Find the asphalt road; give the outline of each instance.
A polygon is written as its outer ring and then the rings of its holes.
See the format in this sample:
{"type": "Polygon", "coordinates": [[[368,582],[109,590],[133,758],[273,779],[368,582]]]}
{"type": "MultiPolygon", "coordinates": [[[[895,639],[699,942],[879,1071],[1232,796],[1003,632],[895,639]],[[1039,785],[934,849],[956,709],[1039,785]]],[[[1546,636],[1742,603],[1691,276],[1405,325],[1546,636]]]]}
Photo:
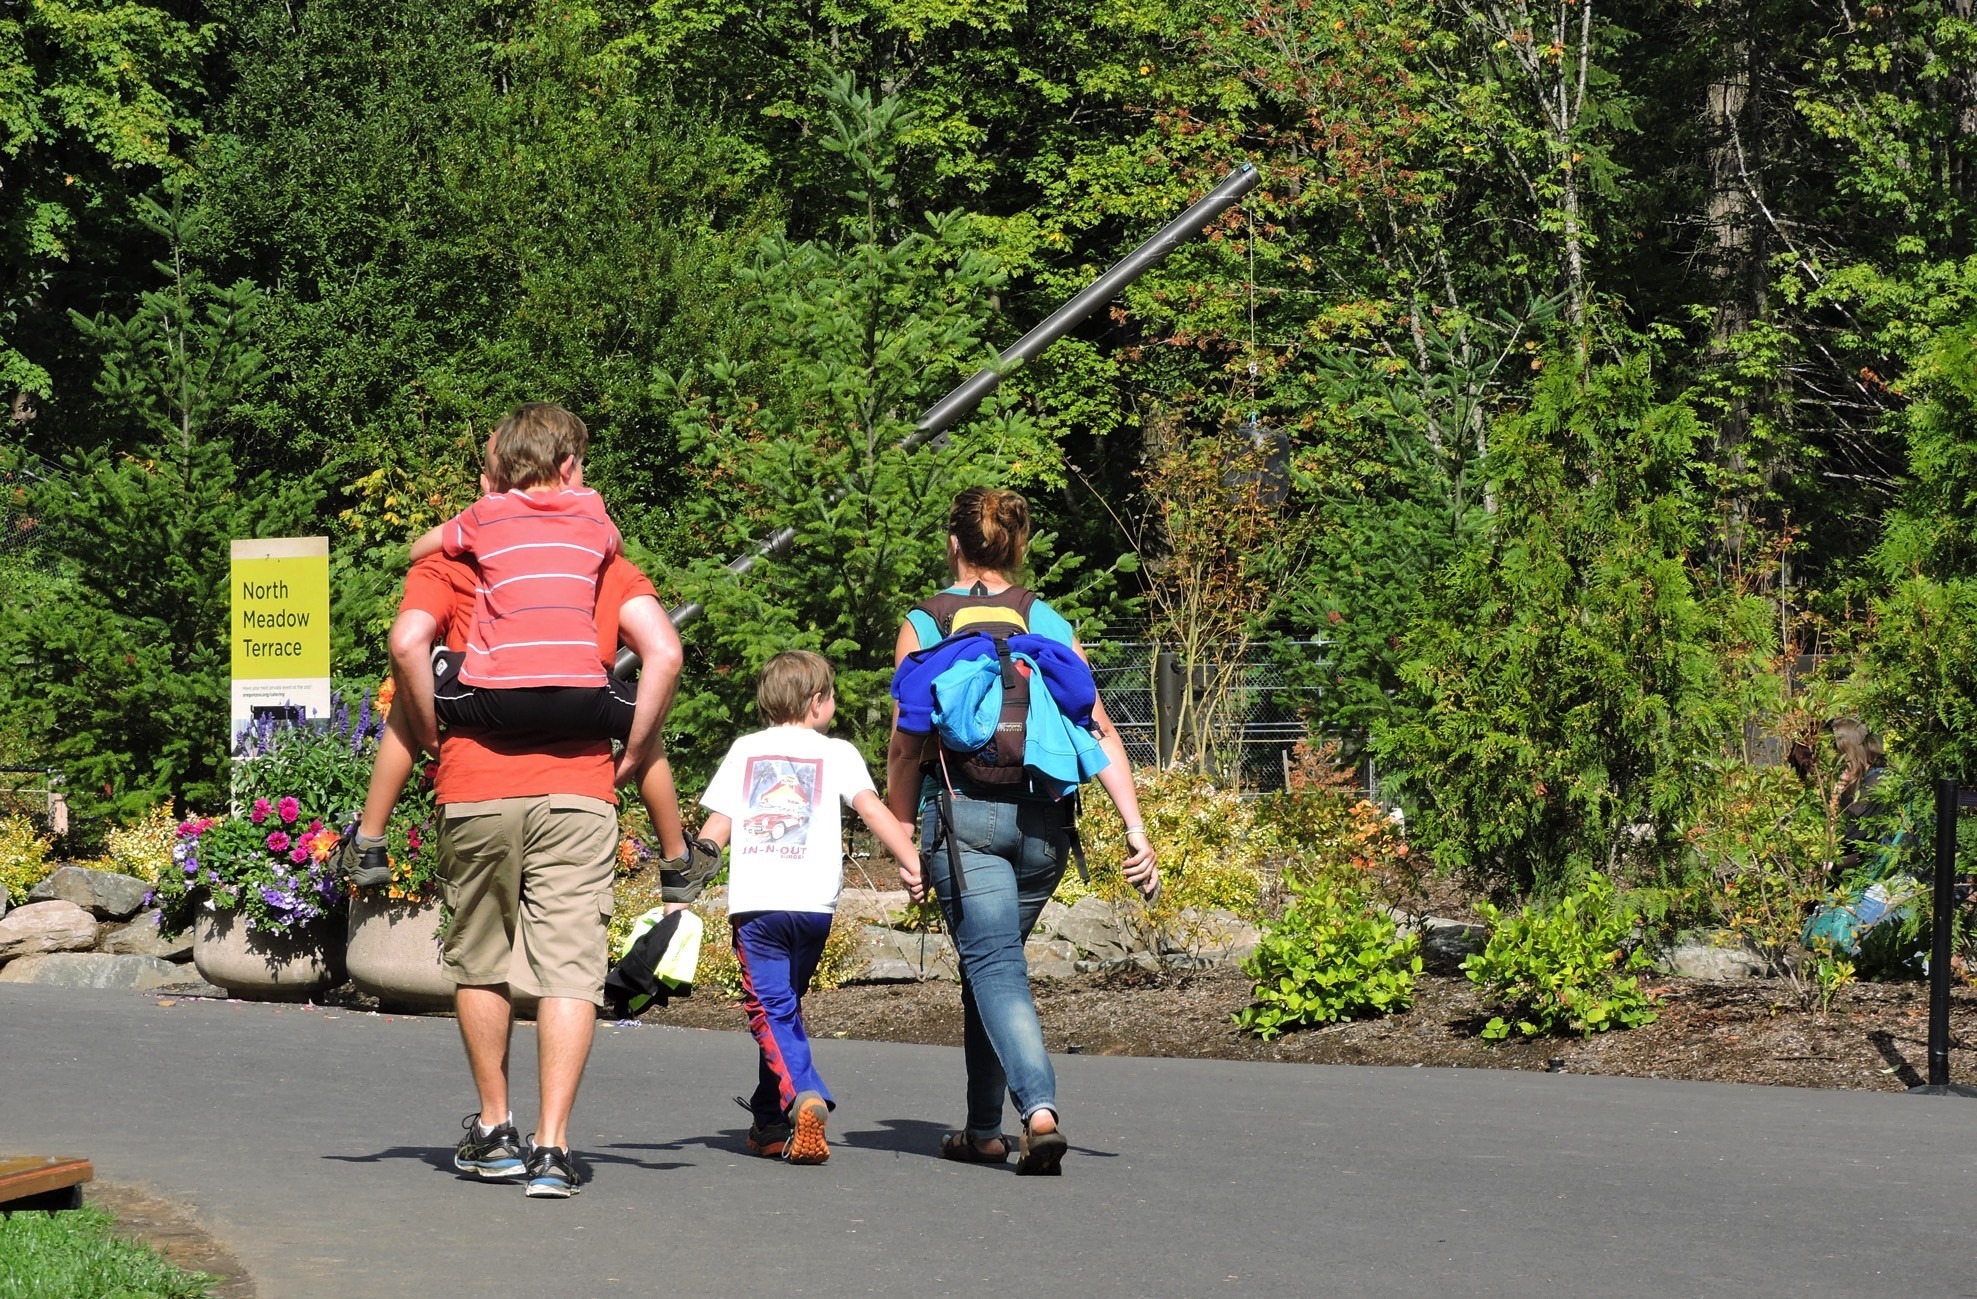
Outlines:
{"type": "MultiPolygon", "coordinates": [[[[1976,1295],[1977,1101],[1486,1071],[1368,1069],[1070,1056],[1057,1062],[1070,1154],[1061,1180],[940,1162],[933,1153],[940,1132],[959,1118],[959,1051],[851,1041],[821,1041],[818,1062],[839,1097],[829,1164],[795,1169],[745,1154],[746,1115],[729,1099],[754,1080],[753,1043],[743,1035],[655,1027],[601,1028],[572,1130],[595,1179],[572,1201],[528,1201],[516,1186],[460,1181],[447,1164],[461,1115],[475,1105],[452,1022],[260,1004],[177,1001],[139,995],[0,984],[0,1151],[87,1154],[103,1179],[149,1186],[188,1203],[254,1274],[264,1299],[324,1296],[857,1295],[940,1296],[1427,1296],[1976,1295]]],[[[533,1031],[516,1035],[517,1077],[533,1078],[533,1031]]]]}

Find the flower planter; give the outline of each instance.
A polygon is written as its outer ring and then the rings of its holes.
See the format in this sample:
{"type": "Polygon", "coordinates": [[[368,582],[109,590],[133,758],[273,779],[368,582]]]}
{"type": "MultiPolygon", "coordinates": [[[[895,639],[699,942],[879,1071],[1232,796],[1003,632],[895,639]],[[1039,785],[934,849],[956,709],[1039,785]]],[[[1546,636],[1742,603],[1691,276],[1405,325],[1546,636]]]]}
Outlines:
{"type": "Polygon", "coordinates": [[[243,999],[299,1001],[343,981],[343,943],[329,922],[318,922],[290,935],[270,934],[253,928],[231,912],[201,912],[194,921],[194,964],[202,978],[243,999]]]}
{"type": "Polygon", "coordinates": [[[347,966],[352,981],[361,992],[375,997],[388,1008],[422,1011],[451,1010],[455,985],[443,972],[439,939],[441,908],[440,902],[410,903],[383,899],[361,892],[349,906],[347,966]]]}

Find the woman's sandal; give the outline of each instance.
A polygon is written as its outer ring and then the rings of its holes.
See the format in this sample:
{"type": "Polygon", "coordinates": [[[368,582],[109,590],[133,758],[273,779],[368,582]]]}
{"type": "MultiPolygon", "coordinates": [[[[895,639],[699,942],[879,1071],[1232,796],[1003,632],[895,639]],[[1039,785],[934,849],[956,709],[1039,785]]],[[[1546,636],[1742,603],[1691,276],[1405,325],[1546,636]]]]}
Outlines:
{"type": "Polygon", "coordinates": [[[984,1152],[976,1144],[972,1136],[965,1132],[947,1132],[941,1140],[940,1153],[942,1159],[971,1164],[1000,1165],[1008,1160],[1012,1145],[1008,1137],[999,1134],[991,1139],[1001,1147],[997,1153],[984,1152]]]}
{"type": "Polygon", "coordinates": [[[1061,1176],[1061,1163],[1069,1143],[1058,1130],[1041,1133],[1033,1132],[1026,1121],[1020,1144],[1020,1156],[1014,1172],[1020,1176],[1061,1176]]]}

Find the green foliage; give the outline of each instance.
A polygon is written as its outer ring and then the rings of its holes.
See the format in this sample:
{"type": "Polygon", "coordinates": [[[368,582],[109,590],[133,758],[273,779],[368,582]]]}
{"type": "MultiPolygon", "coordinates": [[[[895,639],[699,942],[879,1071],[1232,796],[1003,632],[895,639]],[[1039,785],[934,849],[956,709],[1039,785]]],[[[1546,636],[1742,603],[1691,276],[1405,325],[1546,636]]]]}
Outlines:
{"type": "Polygon", "coordinates": [[[183,7],[129,0],[39,0],[10,6],[0,16],[0,221],[0,393],[52,394],[50,337],[60,316],[51,284],[67,266],[103,253],[98,241],[119,224],[131,174],[182,175],[187,141],[198,136],[204,87],[202,63],[219,36],[215,24],[188,19],[183,7]]]}
{"type": "Polygon", "coordinates": [[[127,821],[163,800],[211,805],[224,794],[227,761],[229,540],[240,536],[293,535],[306,517],[313,486],[306,477],[238,472],[228,427],[265,372],[251,339],[260,298],[250,284],[216,288],[186,266],[180,249],[199,229],[193,213],[151,205],[148,220],[173,247],[173,260],[157,264],[167,288],[144,293],[132,315],[75,322],[103,351],[97,392],[133,437],[128,451],[94,447],[65,456],[62,472],[29,482],[40,560],[51,580],[0,612],[0,649],[14,666],[0,687],[0,710],[24,716],[45,745],[37,757],[66,771],[77,811],[127,821]]]}
{"type": "Polygon", "coordinates": [[[1337,871],[1324,871],[1313,878],[1290,881],[1292,899],[1282,916],[1267,928],[1255,952],[1244,962],[1243,971],[1256,981],[1253,1003],[1235,1016],[1236,1024],[1268,1041],[1286,1030],[1406,1010],[1412,1005],[1414,982],[1422,969],[1418,934],[1398,935],[1395,920],[1375,907],[1358,877],[1337,871]]]}
{"type": "Polygon", "coordinates": [[[1651,1023],[1656,1016],[1652,997],[1639,987],[1637,973],[1652,966],[1636,935],[1637,912],[1620,898],[1604,875],[1592,874],[1574,891],[1509,916],[1486,902],[1476,907],[1493,931],[1484,951],[1466,958],[1462,966],[1468,979],[1504,1006],[1512,1017],[1494,1016],[1482,1032],[1485,1038],[1502,1039],[1514,1031],[1525,1036],[1552,1035],[1570,1031],[1585,1035],[1651,1023]]]}
{"type": "Polygon", "coordinates": [[[29,891],[52,873],[55,865],[50,859],[52,844],[27,817],[11,816],[0,820],[0,892],[13,906],[25,902],[29,891]]]}
{"type": "Polygon", "coordinates": [[[1431,616],[1407,631],[1401,693],[1373,731],[1373,746],[1394,786],[1419,809],[1415,832],[1440,864],[1509,888],[1557,891],[1590,873],[1636,862],[1651,873],[1669,868],[1704,775],[1697,759],[1726,745],[1738,719],[1727,701],[1715,644],[1725,610],[1712,617],[1686,565],[1686,550],[1701,539],[1694,493],[1683,475],[1700,430],[1686,405],[1656,403],[1643,358],[1582,375],[1562,359],[1540,383],[1529,413],[1498,422],[1487,465],[1497,501],[1484,527],[1437,585],[1431,616]]]}
{"type": "MultiPolygon", "coordinates": [[[[704,604],[709,616],[692,637],[693,653],[708,660],[674,714],[690,738],[678,748],[687,763],[707,766],[729,736],[750,726],[755,679],[763,662],[785,648],[811,648],[836,666],[840,718],[870,757],[879,754],[890,723],[887,696],[897,629],[909,605],[939,586],[944,574],[947,509],[954,493],[969,486],[1006,481],[1017,463],[1055,452],[1018,410],[994,402],[956,431],[949,445],[899,452],[919,412],[967,372],[993,358],[983,339],[988,298],[1002,282],[999,270],[971,244],[964,217],[952,212],[898,228],[892,202],[901,137],[913,119],[897,98],[873,98],[846,77],[831,83],[824,147],[841,160],[836,237],[795,243],[781,236],[762,241],[753,264],[739,272],[760,316],[767,355],[760,361],[730,355],[655,382],[655,397],[678,405],[675,428],[694,469],[695,489],[680,507],[697,555],[678,576],[681,593],[704,604]],[[721,563],[782,523],[794,530],[794,550],[738,580],[721,563]]],[[[1074,563],[1062,561],[1036,578],[1048,592],[1074,563]]]]}
{"type": "Polygon", "coordinates": [[[1066,872],[1053,896],[1068,906],[1089,893],[1107,899],[1154,951],[1174,948],[1202,955],[1225,936],[1208,913],[1223,910],[1260,923],[1269,907],[1279,869],[1277,843],[1257,817],[1258,805],[1200,773],[1182,767],[1163,770],[1140,768],[1133,773],[1144,825],[1160,853],[1161,893],[1150,905],[1122,876],[1121,866],[1127,853],[1123,824],[1111,802],[1094,785],[1080,800],[1079,830],[1091,878],[1087,885],[1074,870],[1066,872]]]}
{"type": "Polygon", "coordinates": [[[131,825],[110,830],[105,838],[103,868],[134,877],[155,885],[165,878],[174,867],[173,850],[176,845],[178,820],[169,805],[160,805],[147,812],[131,825]]]}
{"type": "Polygon", "coordinates": [[[0,1218],[0,1295],[8,1299],[209,1299],[213,1278],[174,1267],[143,1243],[115,1234],[116,1220],[100,1207],[89,1207],[49,1214],[23,1212],[0,1218]]]}
{"type": "Polygon", "coordinates": [[[1876,626],[1867,647],[1868,701],[1892,756],[1906,770],[1922,780],[1977,772],[1977,586],[1977,531],[1969,505],[1977,488],[1977,454],[1969,435],[1977,410],[1977,316],[1938,337],[1913,380],[1917,401],[1906,413],[1911,477],[1903,504],[1893,512],[1875,558],[1890,586],[1875,606],[1876,626]]]}

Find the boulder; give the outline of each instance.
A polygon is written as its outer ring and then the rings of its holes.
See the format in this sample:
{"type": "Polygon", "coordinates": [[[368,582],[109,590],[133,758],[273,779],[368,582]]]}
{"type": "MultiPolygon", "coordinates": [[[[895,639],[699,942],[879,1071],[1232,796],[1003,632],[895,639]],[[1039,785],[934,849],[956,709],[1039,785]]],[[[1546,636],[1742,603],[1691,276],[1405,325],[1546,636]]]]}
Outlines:
{"type": "Polygon", "coordinates": [[[1070,913],[1070,908],[1052,898],[1046,902],[1032,931],[1032,938],[1053,939],[1058,937],[1057,928],[1070,913]]]}
{"type": "Polygon", "coordinates": [[[931,979],[958,979],[958,964],[951,941],[945,934],[923,934],[894,930],[881,925],[869,925],[864,928],[861,949],[861,965],[851,982],[910,982],[931,979]]]}
{"type": "MultiPolygon", "coordinates": [[[[186,977],[183,967],[180,967],[180,978],[151,990],[161,995],[176,997],[194,997],[224,1000],[230,999],[231,994],[226,990],[195,977],[186,977]]],[[[516,1014],[522,1018],[519,1006],[516,1014]]]]}
{"type": "Polygon", "coordinates": [[[38,954],[86,950],[94,946],[97,933],[96,919],[87,911],[71,902],[58,900],[31,903],[14,909],[0,920],[0,963],[38,954]]]}
{"type": "Polygon", "coordinates": [[[1061,940],[1031,940],[1024,948],[1029,977],[1034,980],[1070,978],[1077,973],[1077,951],[1069,942],[1061,940]]]}
{"type": "Polygon", "coordinates": [[[1707,936],[1678,935],[1676,943],[1661,956],[1656,968],[1672,976],[1709,981],[1732,981],[1760,977],[1766,972],[1766,962],[1758,955],[1740,942],[1721,943],[1709,941],[1707,936]]]}
{"type": "Polygon", "coordinates": [[[1462,962],[1470,956],[1482,952],[1487,944],[1489,932],[1485,925],[1430,916],[1423,919],[1420,926],[1421,954],[1425,970],[1438,974],[1451,975],[1459,973],[1462,962]]]}
{"type": "Polygon", "coordinates": [[[4,918],[10,908],[10,898],[8,890],[4,887],[0,887],[0,918],[4,918]]]}
{"type": "Polygon", "coordinates": [[[127,924],[113,928],[98,944],[99,950],[114,954],[149,956],[173,962],[186,962],[192,960],[193,940],[189,931],[170,938],[163,935],[160,928],[160,911],[153,909],[139,915],[127,924]]]}
{"type": "Polygon", "coordinates": [[[117,873],[76,866],[65,866],[58,869],[29,893],[30,902],[60,900],[70,902],[91,912],[102,920],[121,920],[131,917],[145,906],[151,886],[137,878],[117,873]]]}
{"type": "Polygon", "coordinates": [[[40,984],[65,987],[146,990],[182,981],[185,976],[181,967],[151,956],[100,953],[57,952],[24,957],[10,963],[0,971],[0,982],[40,984]]]}
{"type": "Polygon", "coordinates": [[[1050,936],[1070,943],[1085,960],[1103,963],[1123,958],[1137,946],[1128,929],[1119,920],[1110,904],[1093,895],[1078,900],[1054,925],[1050,936]]]}
{"type": "Polygon", "coordinates": [[[880,890],[847,887],[840,893],[836,914],[844,918],[877,925],[890,925],[893,914],[906,910],[911,905],[906,890],[880,890]]]}

